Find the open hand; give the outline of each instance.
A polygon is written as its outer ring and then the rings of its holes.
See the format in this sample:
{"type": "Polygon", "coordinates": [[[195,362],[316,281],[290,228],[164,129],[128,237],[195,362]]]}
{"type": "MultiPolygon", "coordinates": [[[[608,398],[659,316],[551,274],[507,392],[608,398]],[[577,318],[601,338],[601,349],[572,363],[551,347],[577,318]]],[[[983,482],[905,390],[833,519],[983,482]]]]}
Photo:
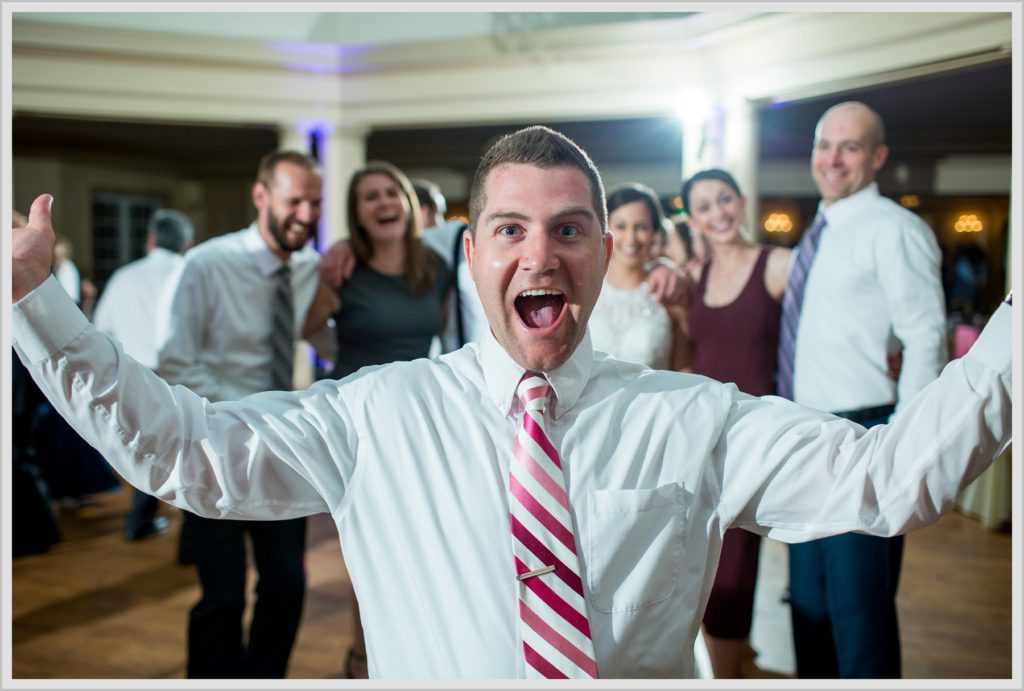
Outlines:
{"type": "Polygon", "coordinates": [[[660,260],[658,264],[651,269],[647,279],[650,292],[654,295],[658,302],[664,305],[672,305],[681,304],[688,293],[687,275],[668,260],[660,260]]]}
{"type": "Polygon", "coordinates": [[[30,209],[27,225],[12,228],[12,301],[16,302],[40,285],[50,274],[55,236],[51,223],[50,207],[54,198],[48,194],[43,194],[35,199],[30,209]]]}
{"type": "Polygon", "coordinates": [[[318,268],[322,279],[329,287],[337,288],[352,275],[356,262],[356,257],[348,240],[340,240],[332,245],[321,257],[318,268]]]}

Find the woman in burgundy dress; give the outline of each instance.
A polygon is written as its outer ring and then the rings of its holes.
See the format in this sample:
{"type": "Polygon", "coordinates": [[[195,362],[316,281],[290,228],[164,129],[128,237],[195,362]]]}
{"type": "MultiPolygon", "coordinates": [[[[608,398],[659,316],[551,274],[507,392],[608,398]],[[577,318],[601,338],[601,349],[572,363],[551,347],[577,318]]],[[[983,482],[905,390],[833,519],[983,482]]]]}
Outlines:
{"type": "MultiPolygon", "coordinates": [[[[682,198],[692,229],[706,240],[710,257],[700,273],[689,309],[689,330],[693,345],[693,372],[736,385],[743,392],[757,396],[773,394],[781,309],[780,302],[787,283],[791,250],[752,243],[742,232],[747,204],[732,176],[723,170],[711,169],[696,173],[682,187],[682,198]]],[[[737,527],[726,531],[717,574],[703,622],[704,634],[716,679],[742,677],[742,659],[748,648],[761,537],[737,527]]]]}

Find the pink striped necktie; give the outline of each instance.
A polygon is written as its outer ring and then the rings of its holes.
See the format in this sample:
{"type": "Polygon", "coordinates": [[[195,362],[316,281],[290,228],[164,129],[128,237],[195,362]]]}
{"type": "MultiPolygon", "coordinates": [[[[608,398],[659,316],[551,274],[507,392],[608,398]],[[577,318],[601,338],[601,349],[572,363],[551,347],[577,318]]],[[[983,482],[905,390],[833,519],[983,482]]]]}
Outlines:
{"type": "Polygon", "coordinates": [[[523,649],[528,678],[598,678],[598,673],[590,630],[564,477],[559,455],[548,437],[544,417],[550,385],[543,375],[527,372],[520,381],[516,393],[523,407],[522,420],[514,441],[509,483],[513,550],[518,586],[523,649]]]}

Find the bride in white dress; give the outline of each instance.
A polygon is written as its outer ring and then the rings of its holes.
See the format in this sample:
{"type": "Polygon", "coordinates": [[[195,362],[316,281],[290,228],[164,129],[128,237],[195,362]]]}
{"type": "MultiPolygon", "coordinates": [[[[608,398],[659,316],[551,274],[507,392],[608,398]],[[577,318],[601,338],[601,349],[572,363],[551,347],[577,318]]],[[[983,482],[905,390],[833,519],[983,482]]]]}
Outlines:
{"type": "Polygon", "coordinates": [[[647,265],[652,260],[652,250],[657,234],[663,232],[663,216],[659,202],[651,189],[638,183],[627,183],[610,191],[607,198],[609,221],[614,243],[612,257],[602,290],[590,320],[590,333],[594,347],[622,359],[643,363],[653,368],[683,371],[689,366],[689,341],[687,337],[685,311],[679,306],[666,307],[658,302],[649,290],[647,265]]]}

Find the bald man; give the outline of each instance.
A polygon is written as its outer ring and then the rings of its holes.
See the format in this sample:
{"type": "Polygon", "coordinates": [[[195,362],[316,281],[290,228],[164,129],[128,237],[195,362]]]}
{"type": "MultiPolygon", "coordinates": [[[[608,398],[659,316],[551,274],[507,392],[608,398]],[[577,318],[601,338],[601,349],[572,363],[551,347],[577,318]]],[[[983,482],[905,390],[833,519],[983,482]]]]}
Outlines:
{"type": "MultiPolygon", "coordinates": [[[[940,251],[933,232],[919,217],[880,195],[875,177],[888,158],[882,118],[864,103],[843,102],[826,111],[816,126],[810,169],[821,196],[816,222],[824,219],[815,253],[802,238],[792,271],[783,313],[783,332],[791,323],[794,336],[787,365],[785,334],[780,339],[779,392],[800,404],[851,419],[866,427],[881,424],[937,376],[945,362],[945,310],[940,275],[940,251]],[[904,361],[898,381],[889,378],[885,356],[902,348],[904,361]],[[802,309],[785,304],[803,289],[802,309]],[[808,271],[799,270],[801,252],[805,259],[814,253],[808,271]],[[792,374],[789,391],[783,381],[787,368],[792,374]]],[[[883,538],[850,533],[790,546],[790,591],[798,674],[802,678],[894,678],[900,676],[900,649],[895,600],[904,538],[883,538]]]]}

